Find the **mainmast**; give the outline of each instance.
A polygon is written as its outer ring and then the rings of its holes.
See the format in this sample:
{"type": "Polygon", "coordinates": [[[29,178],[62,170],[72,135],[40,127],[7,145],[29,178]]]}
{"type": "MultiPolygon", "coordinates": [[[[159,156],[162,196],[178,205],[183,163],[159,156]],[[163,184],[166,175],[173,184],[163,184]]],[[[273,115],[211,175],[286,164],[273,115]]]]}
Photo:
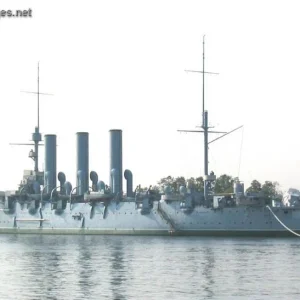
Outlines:
{"type": "Polygon", "coordinates": [[[38,69],[37,84],[37,126],[39,132],[39,94],[40,96],[39,89],[39,61],[38,63],[38,69]]]}
{"type": "Polygon", "coordinates": [[[184,132],[200,132],[204,133],[204,196],[206,201],[208,197],[208,182],[215,180],[215,176],[213,175],[209,176],[208,173],[208,133],[224,133],[226,132],[209,131],[208,120],[208,111],[205,110],[205,74],[217,74],[219,73],[207,72],[205,70],[205,34],[203,37],[202,67],[202,71],[190,70],[184,70],[187,72],[191,72],[202,73],[202,126],[201,126],[203,130],[179,130],[177,131],[184,132]]]}
{"type": "Polygon", "coordinates": [[[229,132],[215,131],[210,131],[208,124],[208,112],[205,108],[205,74],[217,74],[219,73],[209,72],[205,71],[205,34],[203,37],[203,47],[202,58],[203,56],[202,65],[202,71],[190,70],[186,70],[184,71],[189,72],[202,73],[202,124],[201,128],[204,130],[177,130],[183,132],[200,132],[204,134],[204,195],[206,202],[208,199],[209,189],[210,183],[216,179],[215,175],[213,173],[209,175],[208,172],[208,145],[213,142],[234,131],[242,127],[241,126],[229,132]],[[209,142],[208,139],[208,133],[223,133],[223,135],[209,142]]]}
{"type": "Polygon", "coordinates": [[[203,61],[202,80],[202,126],[204,133],[204,175],[207,176],[208,174],[208,113],[209,112],[205,111],[205,80],[204,82],[205,74],[205,34],[203,37],[203,61]]]}

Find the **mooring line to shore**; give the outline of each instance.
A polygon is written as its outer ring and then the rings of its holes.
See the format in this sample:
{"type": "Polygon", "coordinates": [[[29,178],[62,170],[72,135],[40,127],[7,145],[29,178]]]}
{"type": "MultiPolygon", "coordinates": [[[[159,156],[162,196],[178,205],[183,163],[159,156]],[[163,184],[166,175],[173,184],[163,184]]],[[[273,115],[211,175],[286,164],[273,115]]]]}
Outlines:
{"type": "Polygon", "coordinates": [[[300,237],[300,234],[297,233],[292,230],[283,223],[275,214],[272,210],[269,205],[265,206],[268,208],[278,222],[286,229],[293,234],[299,237],[300,237]]]}

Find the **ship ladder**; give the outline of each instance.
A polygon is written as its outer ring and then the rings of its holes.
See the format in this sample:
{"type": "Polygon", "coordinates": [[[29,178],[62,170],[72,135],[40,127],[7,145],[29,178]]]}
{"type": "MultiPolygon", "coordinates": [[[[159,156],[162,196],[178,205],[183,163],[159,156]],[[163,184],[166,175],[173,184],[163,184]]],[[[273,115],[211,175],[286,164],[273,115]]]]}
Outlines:
{"type": "Polygon", "coordinates": [[[162,208],[160,202],[158,202],[158,208],[157,210],[162,218],[163,219],[167,222],[168,225],[169,223],[170,228],[169,232],[171,235],[175,233],[176,231],[176,227],[174,222],[162,208]]]}
{"type": "Polygon", "coordinates": [[[286,229],[293,234],[299,237],[300,237],[300,234],[297,233],[291,229],[286,226],[275,214],[272,210],[269,205],[265,206],[267,207],[278,222],[286,229]]]}

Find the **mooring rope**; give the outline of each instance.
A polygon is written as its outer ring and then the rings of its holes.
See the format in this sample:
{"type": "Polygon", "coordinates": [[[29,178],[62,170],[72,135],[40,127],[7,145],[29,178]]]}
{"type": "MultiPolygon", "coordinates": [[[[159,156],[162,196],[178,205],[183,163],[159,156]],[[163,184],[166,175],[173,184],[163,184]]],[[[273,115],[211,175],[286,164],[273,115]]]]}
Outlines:
{"type": "Polygon", "coordinates": [[[265,206],[267,207],[276,219],[282,226],[293,234],[299,237],[300,237],[300,234],[299,234],[295,232],[289,228],[277,217],[269,206],[270,205],[265,206]]]}

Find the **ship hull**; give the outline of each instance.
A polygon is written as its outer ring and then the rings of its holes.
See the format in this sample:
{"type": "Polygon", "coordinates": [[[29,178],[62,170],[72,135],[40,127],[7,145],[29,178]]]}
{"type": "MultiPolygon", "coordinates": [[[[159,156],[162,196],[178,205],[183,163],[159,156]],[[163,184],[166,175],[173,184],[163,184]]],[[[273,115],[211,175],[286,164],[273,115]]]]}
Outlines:
{"type": "MultiPolygon", "coordinates": [[[[214,209],[197,206],[190,210],[183,210],[180,205],[180,201],[167,202],[163,201],[155,202],[150,210],[144,213],[134,202],[118,202],[112,201],[107,205],[100,203],[93,205],[86,203],[67,204],[63,210],[53,209],[52,203],[47,203],[33,211],[28,209],[26,204],[15,203],[14,207],[9,210],[2,206],[0,213],[0,233],[24,234],[95,235],[115,235],[182,236],[258,236],[289,237],[294,235],[284,228],[274,217],[267,207],[247,207],[239,206],[214,209]]],[[[272,208],[275,215],[287,226],[296,233],[300,233],[300,209],[292,208],[272,208]]]]}

